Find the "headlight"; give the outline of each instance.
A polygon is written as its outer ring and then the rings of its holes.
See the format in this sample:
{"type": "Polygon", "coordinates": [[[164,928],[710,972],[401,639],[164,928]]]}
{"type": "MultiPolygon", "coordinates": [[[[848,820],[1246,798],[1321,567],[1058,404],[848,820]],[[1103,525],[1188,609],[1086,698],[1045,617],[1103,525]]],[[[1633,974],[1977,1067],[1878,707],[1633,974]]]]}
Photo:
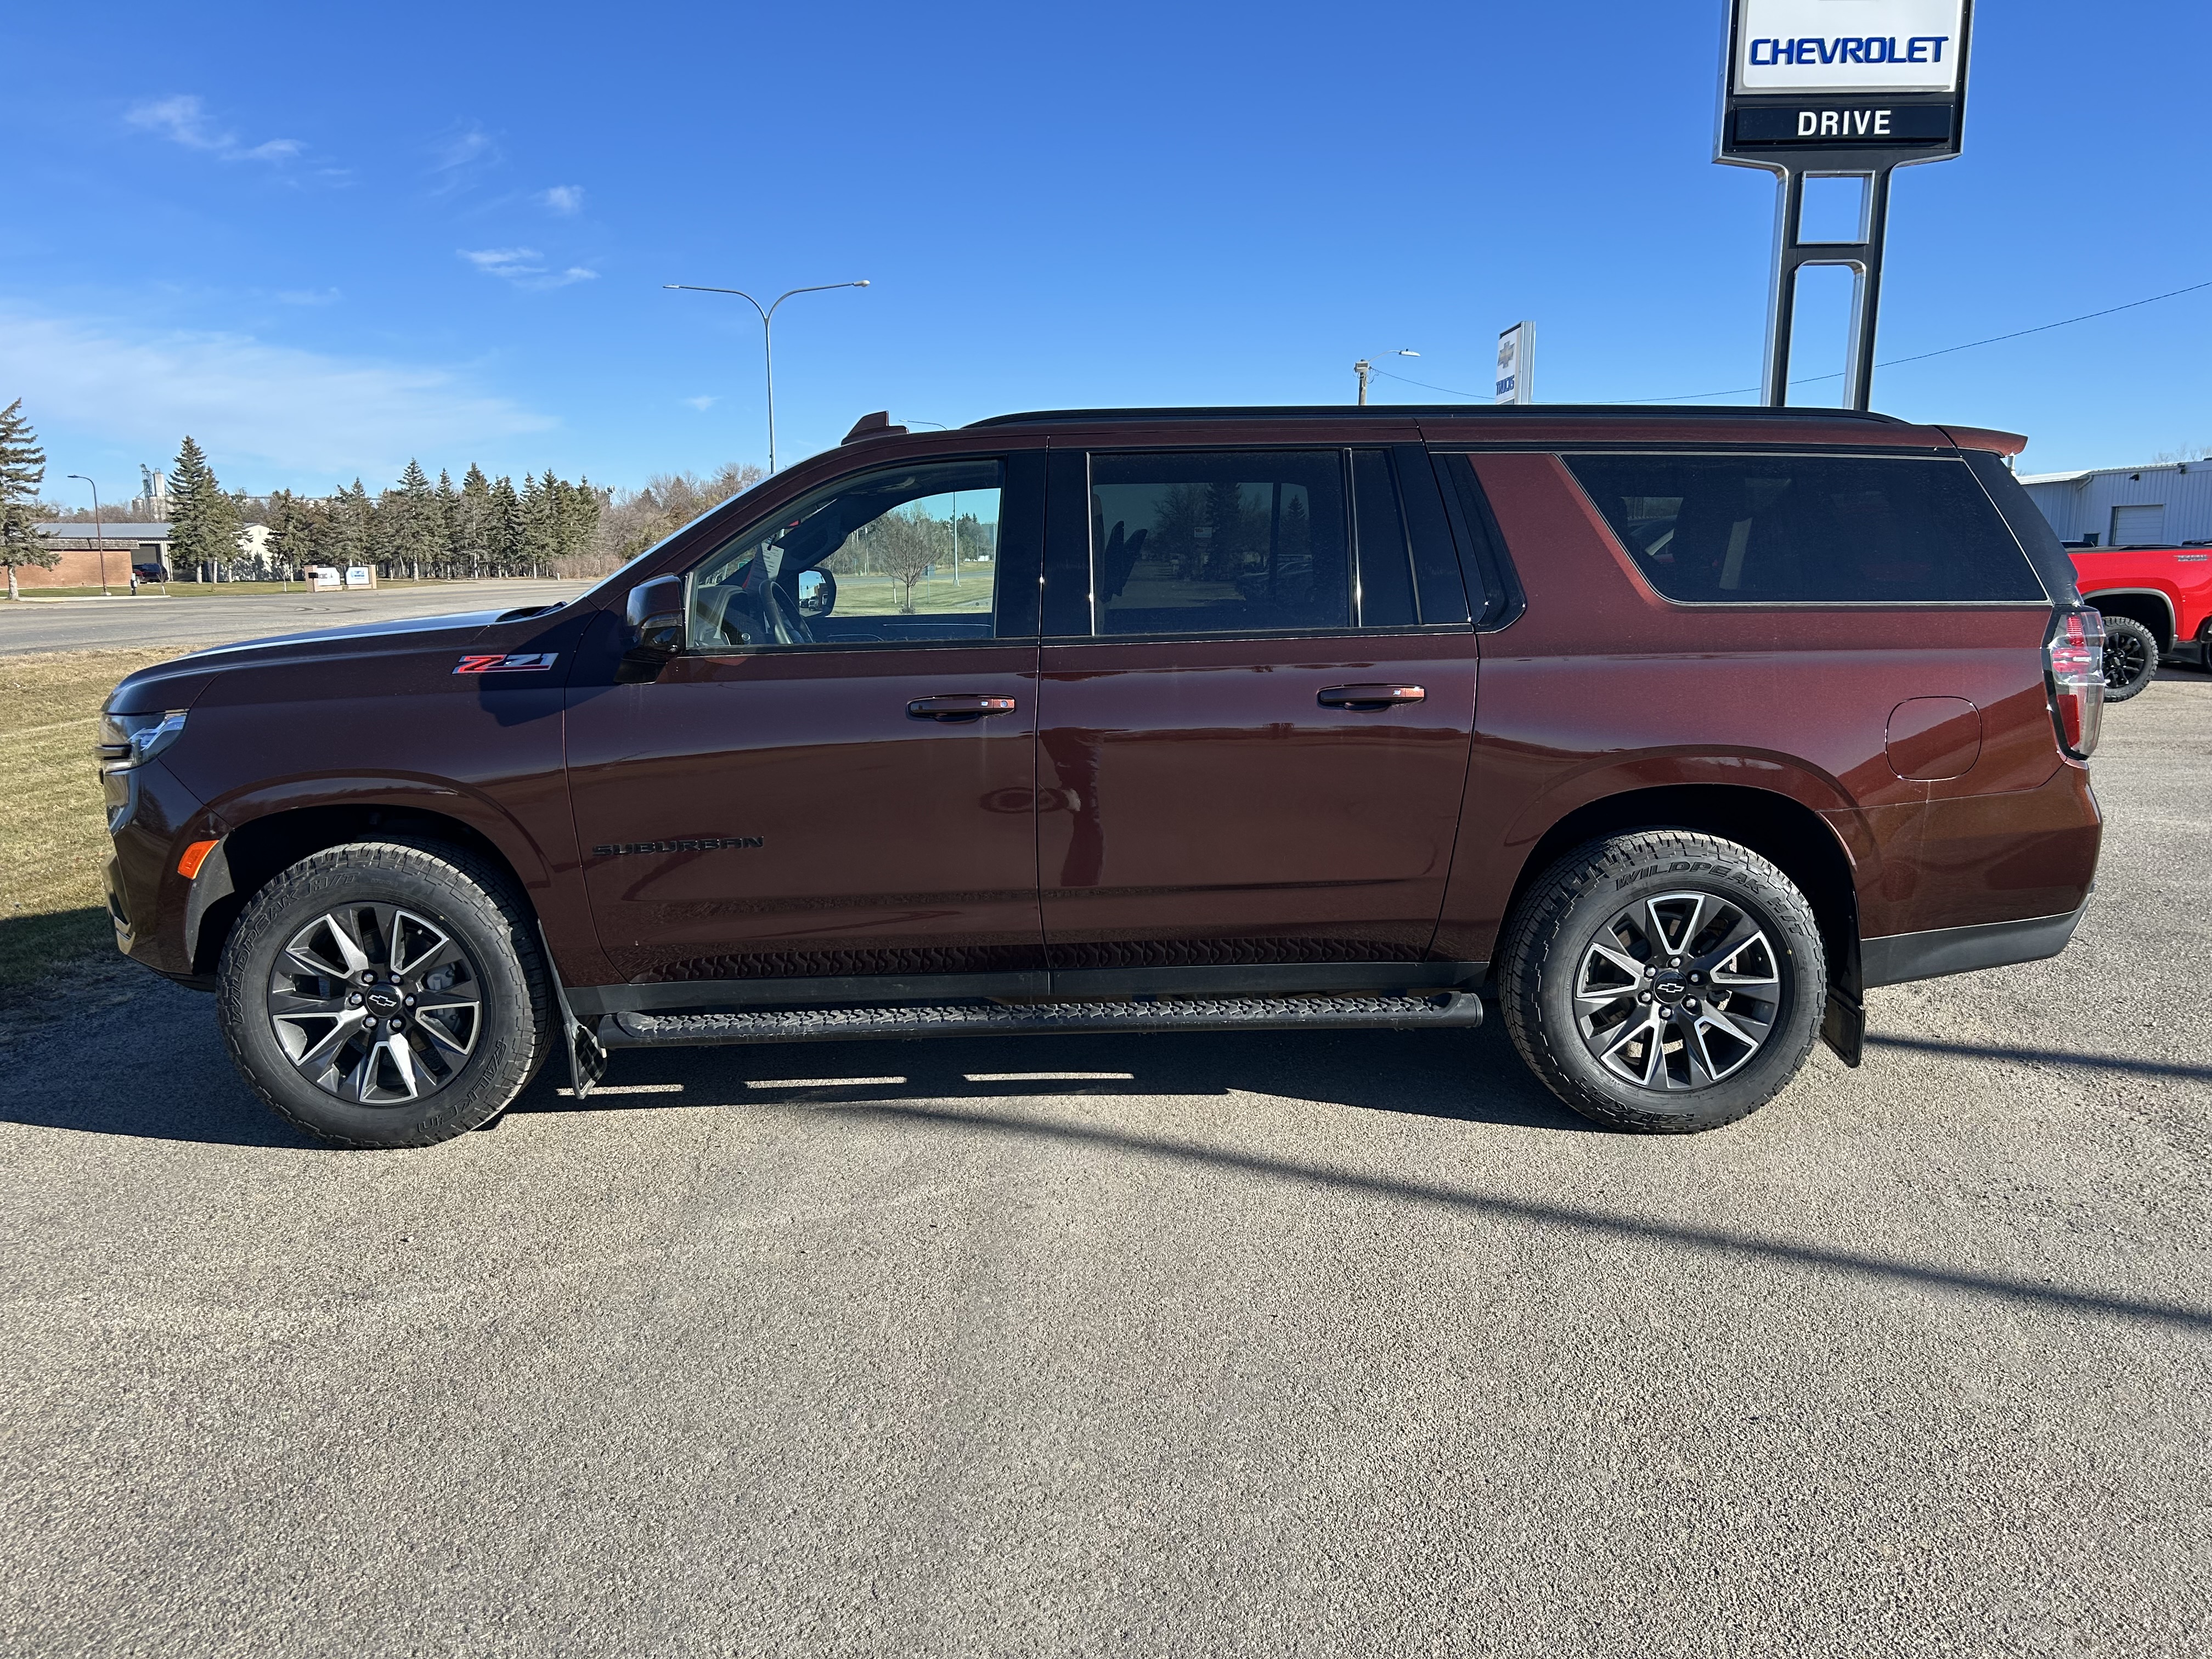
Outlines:
{"type": "Polygon", "coordinates": [[[103,713],[98,751],[103,773],[123,770],[139,766],[169,748],[184,732],[187,711],[179,709],[160,714],[122,714],[103,713]]]}

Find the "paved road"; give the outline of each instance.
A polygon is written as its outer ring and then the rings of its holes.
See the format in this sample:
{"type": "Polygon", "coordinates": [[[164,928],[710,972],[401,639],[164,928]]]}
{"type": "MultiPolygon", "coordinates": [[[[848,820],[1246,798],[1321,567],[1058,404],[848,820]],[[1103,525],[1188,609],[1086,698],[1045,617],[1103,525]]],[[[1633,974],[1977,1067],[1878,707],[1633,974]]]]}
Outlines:
{"type": "Polygon", "coordinates": [[[136,599],[0,603],[0,656],[50,651],[130,647],[200,648],[258,637],[363,622],[399,619],[565,599],[589,589],[591,582],[516,579],[346,592],[216,598],[167,599],[152,595],[136,599]]]}
{"type": "Polygon", "coordinates": [[[2112,818],[2101,892],[2074,951],[2056,962],[1880,994],[1869,1063],[1849,1073],[1827,1057],[1747,1125],[1686,1140],[1593,1133],[1531,1084],[1498,1033],[1016,1041],[618,1056],[611,1090],[581,1110],[543,1082],[496,1127],[422,1154],[343,1154],[304,1146],[258,1109],[228,1073],[201,999],[134,982],[0,1059],[0,1646],[10,1654],[1048,1655],[2200,1655],[2212,1650],[2212,1055],[2206,943],[2212,892],[2212,677],[2178,673],[2111,714],[2098,783],[2112,818]]]}

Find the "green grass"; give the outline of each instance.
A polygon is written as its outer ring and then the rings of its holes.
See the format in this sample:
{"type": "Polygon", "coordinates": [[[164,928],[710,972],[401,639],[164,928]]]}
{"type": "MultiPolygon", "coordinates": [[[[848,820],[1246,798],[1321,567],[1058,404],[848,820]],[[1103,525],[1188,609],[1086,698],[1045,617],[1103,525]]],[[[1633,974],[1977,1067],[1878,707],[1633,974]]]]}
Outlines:
{"type": "Polygon", "coordinates": [[[100,878],[110,853],[94,750],[98,711],[118,680],[134,669],[174,656],[173,650],[100,650],[0,657],[0,999],[73,961],[114,951],[100,878]]]}
{"type": "MultiPolygon", "coordinates": [[[[957,587],[949,575],[933,576],[917,582],[913,592],[913,611],[924,615],[971,611],[988,616],[993,605],[993,574],[991,566],[964,567],[957,587]]],[[[890,576],[854,574],[839,577],[835,615],[900,614],[904,605],[903,582],[890,576]]]]}

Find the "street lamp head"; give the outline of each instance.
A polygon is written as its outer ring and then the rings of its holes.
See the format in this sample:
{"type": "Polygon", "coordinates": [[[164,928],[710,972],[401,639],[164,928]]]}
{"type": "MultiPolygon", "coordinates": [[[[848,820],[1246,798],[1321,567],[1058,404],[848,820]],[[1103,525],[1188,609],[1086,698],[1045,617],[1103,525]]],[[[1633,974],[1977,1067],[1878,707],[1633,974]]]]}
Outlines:
{"type": "Polygon", "coordinates": [[[1419,358],[1421,354],[1417,350],[1407,349],[1401,349],[1395,354],[1405,357],[1419,358]]]}
{"type": "Polygon", "coordinates": [[[869,281],[866,279],[861,279],[853,283],[851,285],[857,288],[866,288],[871,285],[869,281]]]}

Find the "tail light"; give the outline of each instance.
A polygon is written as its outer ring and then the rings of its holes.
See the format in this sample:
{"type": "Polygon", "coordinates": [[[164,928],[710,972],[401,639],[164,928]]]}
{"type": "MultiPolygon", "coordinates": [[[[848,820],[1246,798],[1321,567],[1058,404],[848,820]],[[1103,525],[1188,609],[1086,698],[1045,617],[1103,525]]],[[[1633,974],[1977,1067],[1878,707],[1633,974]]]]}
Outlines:
{"type": "Polygon", "coordinates": [[[2105,684],[2103,668],[2105,630],[2101,615],[2093,608],[2072,607],[2056,611],[2044,648],[2051,704],[2060,744],[2075,758],[2086,759],[2094,750],[2100,731],[2105,684]]]}

